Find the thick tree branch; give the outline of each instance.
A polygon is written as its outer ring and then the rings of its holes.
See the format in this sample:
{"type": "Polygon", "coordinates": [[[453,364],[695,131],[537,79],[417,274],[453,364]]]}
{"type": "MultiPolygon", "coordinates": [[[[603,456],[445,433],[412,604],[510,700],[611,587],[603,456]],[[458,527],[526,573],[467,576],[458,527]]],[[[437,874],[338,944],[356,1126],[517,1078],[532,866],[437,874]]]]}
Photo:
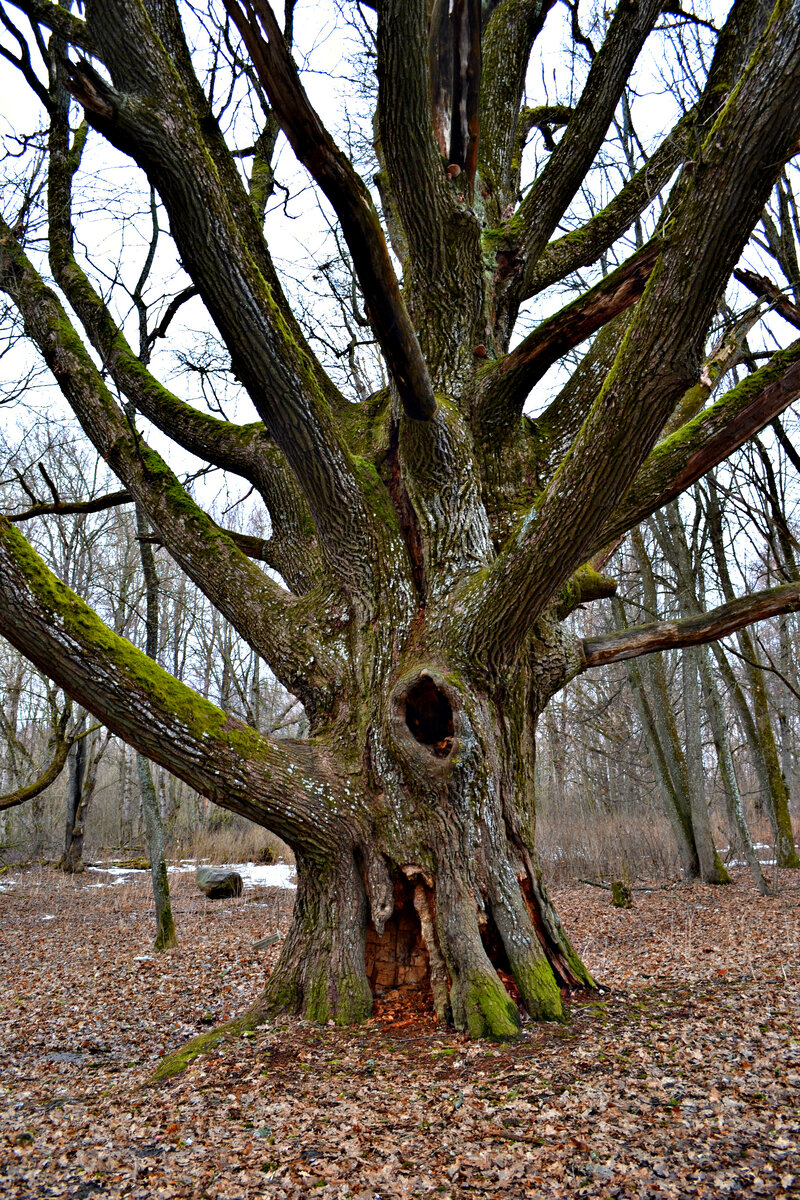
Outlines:
{"type": "Polygon", "coordinates": [[[97,51],[91,33],[86,23],[73,15],[69,9],[58,3],[50,3],[45,0],[8,0],[12,5],[22,11],[32,21],[42,25],[63,37],[67,42],[94,56],[97,51]]]}
{"type": "Polygon", "coordinates": [[[340,784],[321,753],[310,745],[283,740],[275,743],[227,715],[170,675],[102,623],[89,607],[54,576],[17,531],[0,516],[0,632],[31,661],[118,736],[218,804],[262,824],[307,854],[325,853],[347,836],[335,815],[340,798],[340,784]]]}
{"type": "Polygon", "coordinates": [[[208,142],[210,124],[196,106],[140,4],[123,4],[116,0],[87,0],[87,19],[119,91],[111,87],[85,63],[74,67],[72,88],[85,105],[89,122],[144,169],[165,205],[184,268],[193,279],[230,352],[234,368],[301,485],[309,504],[327,566],[337,583],[361,603],[371,604],[376,587],[376,565],[381,559],[375,514],[366,503],[362,482],[332,416],[314,358],[309,357],[284,318],[280,296],[270,287],[268,254],[255,243],[253,208],[239,182],[228,182],[224,147],[208,142]],[[136,56],[129,54],[132,44],[141,48],[136,56]]]}
{"type": "MultiPolygon", "coordinates": [[[[486,342],[487,330],[484,295],[485,271],[480,240],[481,225],[469,201],[467,181],[458,163],[447,164],[434,135],[428,44],[428,6],[425,0],[383,0],[378,9],[378,126],[388,191],[405,236],[408,253],[404,263],[404,295],[438,392],[462,394],[463,382],[475,367],[474,348],[486,342]]],[[[439,12],[447,23],[447,4],[434,8],[434,22],[439,12]]]]}
{"type": "MultiPolygon", "coordinates": [[[[396,195],[400,215],[413,255],[421,259],[430,252],[430,242],[436,235],[435,227],[453,208],[448,192],[443,158],[434,136],[428,52],[428,21],[425,0],[383,0],[378,7],[378,121],[382,145],[393,191],[396,195]]],[[[448,4],[443,4],[444,18],[447,21],[448,4]]],[[[449,144],[450,128],[445,139],[449,144]]]]}
{"type": "Polygon", "coordinates": [[[193,284],[182,290],[171,299],[158,324],[155,329],[151,331],[148,337],[148,348],[152,347],[158,339],[165,338],[170,324],[182,306],[198,294],[197,289],[193,284]]]}
{"type": "Polygon", "coordinates": [[[530,334],[509,354],[489,367],[478,389],[474,405],[475,419],[483,437],[505,433],[516,421],[531,390],[559,358],[639,300],[658,256],[661,244],[654,239],[594,287],[546,321],[530,334]]]}
{"type": "Polygon", "coordinates": [[[718,640],[753,623],[800,609],[800,585],[794,583],[745,596],[700,615],[680,620],[659,622],[618,631],[600,637],[583,639],[584,669],[595,667],[659,651],[699,645],[718,640]]]}
{"type": "MultiPolygon", "coordinates": [[[[131,428],[107,388],[54,293],[46,287],[0,217],[0,288],[8,294],[21,312],[27,334],[34,340],[90,440],[149,516],[174,558],[243,636],[266,659],[291,691],[303,695],[310,686],[304,667],[314,655],[312,606],[292,597],[244,556],[190,497],[163,461],[131,428]]],[[[313,687],[307,698],[313,709],[313,687]]]]}
{"type": "Polygon", "coordinates": [[[777,418],[771,422],[771,426],[781,446],[798,475],[800,476],[800,455],[793,443],[787,434],[782,422],[777,418]]]}
{"type": "Polygon", "coordinates": [[[714,404],[659,443],[645,462],[620,506],[599,535],[599,544],[613,540],[679,495],[761,430],[800,397],[800,339],[725,394],[714,404]]]}
{"type": "Polygon", "coordinates": [[[380,224],[366,187],[342,152],[338,149],[308,100],[285,42],[267,0],[224,0],[227,11],[238,27],[275,114],[299,161],[307,168],[335,209],[350,251],[370,319],[399,392],[406,414],[416,420],[429,420],[436,408],[433,390],[422,353],[404,303],[380,224]]]}
{"type": "Polygon", "coordinates": [[[697,378],[705,335],[720,293],[760,215],[778,173],[800,138],[800,0],[780,4],[741,82],[729,98],[702,149],[702,168],[681,178],[673,195],[666,242],[612,369],[570,451],[539,502],[508,541],[482,588],[474,590],[469,600],[474,630],[471,643],[476,655],[501,664],[521,646],[536,617],[572,571],[610,539],[608,523],[681,397],[697,378]]]}

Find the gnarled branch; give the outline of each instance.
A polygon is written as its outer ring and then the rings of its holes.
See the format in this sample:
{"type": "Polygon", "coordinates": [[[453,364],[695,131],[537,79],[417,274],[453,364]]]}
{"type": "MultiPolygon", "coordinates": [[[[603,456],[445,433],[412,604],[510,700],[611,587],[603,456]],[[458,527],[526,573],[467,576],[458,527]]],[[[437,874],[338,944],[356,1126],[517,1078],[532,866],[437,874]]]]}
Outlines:
{"type": "Polygon", "coordinates": [[[275,114],[299,161],[307,168],[330,201],[339,218],[365,300],[367,310],[408,416],[418,420],[429,420],[437,406],[426,365],[404,303],[378,218],[366,187],[342,152],[337,148],[308,99],[271,8],[265,0],[224,0],[225,6],[243,38],[275,114]]]}
{"type": "Polygon", "coordinates": [[[313,745],[282,740],[274,742],[231,717],[166,672],[126,640],[113,633],[86,604],[53,575],[18,531],[0,516],[0,633],[110,730],[219,805],[266,826],[306,854],[330,852],[331,846],[350,837],[336,816],[341,784],[313,745]]]}
{"type": "Polygon", "coordinates": [[[668,649],[689,647],[716,641],[753,623],[800,609],[800,584],[794,583],[745,596],[720,606],[706,613],[680,620],[657,622],[583,640],[584,670],[602,665],[668,649]]]}

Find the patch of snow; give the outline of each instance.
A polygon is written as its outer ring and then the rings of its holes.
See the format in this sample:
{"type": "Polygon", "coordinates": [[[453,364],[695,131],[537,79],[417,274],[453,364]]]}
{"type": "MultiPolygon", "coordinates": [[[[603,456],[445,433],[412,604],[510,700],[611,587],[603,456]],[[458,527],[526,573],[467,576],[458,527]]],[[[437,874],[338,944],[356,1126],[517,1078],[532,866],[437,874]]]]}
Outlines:
{"type": "Polygon", "coordinates": [[[130,881],[132,875],[142,875],[149,874],[149,872],[129,870],[124,871],[116,868],[107,869],[90,867],[89,870],[97,871],[113,875],[108,881],[84,885],[90,888],[103,888],[126,883],[130,881]]]}
{"type": "Polygon", "coordinates": [[[206,864],[210,861],[206,859],[201,861],[197,860],[192,860],[182,859],[180,863],[168,865],[168,873],[189,873],[194,871],[200,865],[206,864]]]}
{"type": "Polygon", "coordinates": [[[47,914],[40,916],[40,920],[44,921],[48,921],[56,919],[56,915],[47,914]]]}
{"type": "Polygon", "coordinates": [[[240,863],[236,864],[225,864],[226,869],[236,870],[242,878],[245,887],[253,887],[258,886],[296,889],[296,867],[292,865],[282,863],[274,864],[240,863]]]}
{"type": "Polygon", "coordinates": [[[146,870],[139,868],[112,866],[107,868],[101,867],[91,866],[87,868],[90,871],[98,872],[115,876],[127,876],[133,874],[147,874],[146,870]]]}

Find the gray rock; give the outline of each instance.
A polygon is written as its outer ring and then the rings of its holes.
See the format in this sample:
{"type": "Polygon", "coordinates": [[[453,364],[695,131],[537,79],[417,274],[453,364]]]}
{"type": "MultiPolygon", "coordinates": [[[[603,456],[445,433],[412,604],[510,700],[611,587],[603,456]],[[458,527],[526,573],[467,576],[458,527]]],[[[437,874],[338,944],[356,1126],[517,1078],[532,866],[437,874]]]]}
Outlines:
{"type": "Polygon", "coordinates": [[[195,880],[198,887],[210,899],[238,897],[243,892],[243,879],[237,872],[227,868],[199,867],[195,873],[195,880]]]}

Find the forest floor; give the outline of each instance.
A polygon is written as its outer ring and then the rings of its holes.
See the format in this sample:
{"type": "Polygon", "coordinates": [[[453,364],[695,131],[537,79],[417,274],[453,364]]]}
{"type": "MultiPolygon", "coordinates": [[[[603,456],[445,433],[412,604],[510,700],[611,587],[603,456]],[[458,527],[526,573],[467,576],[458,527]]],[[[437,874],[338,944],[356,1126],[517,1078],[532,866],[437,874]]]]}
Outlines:
{"type": "Polygon", "coordinates": [[[287,927],[292,891],[249,888],[238,901],[205,901],[189,876],[172,876],[180,948],[155,958],[151,953],[152,905],[146,876],[100,888],[96,872],[72,879],[45,868],[8,871],[0,899],[0,1193],[8,1200],[54,1197],[206,1198],[216,1200],[268,1198],[531,1197],[775,1197],[800,1195],[800,877],[781,871],[776,896],[762,900],[742,874],[729,887],[681,886],[636,893],[632,910],[613,910],[607,893],[581,884],[552,890],[565,924],[589,967],[610,991],[571,1007],[566,1024],[531,1025],[514,1045],[473,1044],[384,997],[379,1015],[353,1032],[288,1020],[229,1042],[169,1082],[149,1084],[160,1055],[246,1007],[259,990],[279,944],[256,952],[252,942],[287,927]]]}

